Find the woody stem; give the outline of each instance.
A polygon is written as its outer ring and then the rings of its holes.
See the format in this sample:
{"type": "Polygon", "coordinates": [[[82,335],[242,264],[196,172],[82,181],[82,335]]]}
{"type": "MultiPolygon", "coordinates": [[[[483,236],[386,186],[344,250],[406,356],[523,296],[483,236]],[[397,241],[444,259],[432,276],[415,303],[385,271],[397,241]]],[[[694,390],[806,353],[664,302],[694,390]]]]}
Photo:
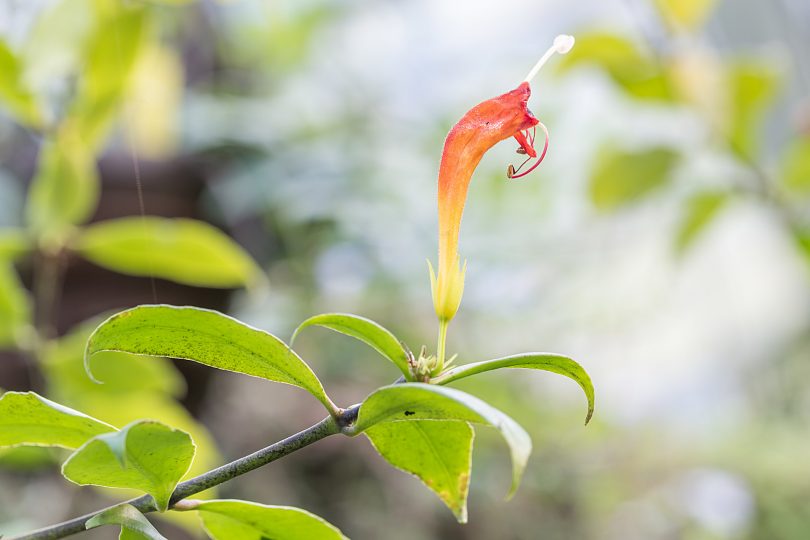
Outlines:
{"type": "MultiPolygon", "coordinates": [[[[185,510],[193,509],[188,505],[181,502],[187,498],[196,494],[263,466],[301,449],[329,436],[340,433],[349,434],[348,428],[356,421],[359,410],[359,404],[346,409],[342,409],[338,415],[330,416],[302,431],[276,443],[177,485],[170,499],[170,509],[185,510]]],[[[109,507],[70,520],[25,534],[8,538],[8,540],[55,540],[86,531],[86,522],[93,517],[114,507],[109,507]]],[[[147,513],[157,511],[152,495],[144,495],[125,502],[143,513],[147,513]]]]}

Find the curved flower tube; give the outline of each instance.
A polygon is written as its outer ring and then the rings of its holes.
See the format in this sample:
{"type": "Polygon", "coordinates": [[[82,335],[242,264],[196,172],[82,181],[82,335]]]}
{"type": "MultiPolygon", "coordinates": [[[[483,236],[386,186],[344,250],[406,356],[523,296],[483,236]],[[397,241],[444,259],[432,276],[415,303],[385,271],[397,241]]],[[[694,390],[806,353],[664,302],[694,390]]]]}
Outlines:
{"type": "Polygon", "coordinates": [[[435,310],[440,320],[449,320],[453,318],[459,306],[463,289],[463,268],[459,268],[458,242],[460,225],[472,174],[485,153],[498,142],[511,137],[515,138],[524,152],[531,158],[538,156],[526,133],[540,122],[529,110],[527,104],[531,92],[528,82],[523,82],[515,89],[502,95],[479,104],[466,113],[450,131],[446,139],[440,165],[438,185],[439,252],[438,275],[432,278],[435,310]]]}
{"type": "Polygon", "coordinates": [[[528,100],[531,94],[530,81],[549,57],[556,53],[565,54],[573,45],[573,38],[569,36],[558,36],[551,47],[530,72],[526,79],[514,89],[504,94],[480,103],[467,112],[450,131],[445,141],[439,170],[438,183],[439,260],[437,275],[429,262],[434,307],[440,323],[440,331],[436,372],[440,372],[444,363],[444,340],[447,324],[455,315],[459,307],[463,292],[466,263],[462,267],[458,251],[459,231],[470,181],[474,171],[486,152],[500,141],[513,137],[519,144],[518,153],[529,156],[520,167],[509,166],[507,173],[508,178],[517,178],[529,173],[542,161],[548,147],[548,132],[528,108],[528,100]],[[535,148],[535,128],[538,124],[545,134],[545,143],[540,156],[535,148]],[[538,159],[527,171],[519,173],[520,169],[532,159],[538,159]]]}

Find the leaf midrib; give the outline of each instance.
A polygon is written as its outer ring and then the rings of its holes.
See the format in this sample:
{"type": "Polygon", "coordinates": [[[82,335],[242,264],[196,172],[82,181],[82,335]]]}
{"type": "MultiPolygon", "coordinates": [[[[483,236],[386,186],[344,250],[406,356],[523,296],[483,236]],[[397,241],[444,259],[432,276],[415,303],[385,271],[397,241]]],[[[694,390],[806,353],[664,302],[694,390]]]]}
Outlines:
{"type": "Polygon", "coordinates": [[[421,426],[417,421],[414,426],[420,435],[427,444],[435,458],[440,463],[442,468],[444,471],[447,483],[452,485],[452,475],[449,470],[446,463],[441,458],[435,446],[431,440],[423,430],[421,426]]]}

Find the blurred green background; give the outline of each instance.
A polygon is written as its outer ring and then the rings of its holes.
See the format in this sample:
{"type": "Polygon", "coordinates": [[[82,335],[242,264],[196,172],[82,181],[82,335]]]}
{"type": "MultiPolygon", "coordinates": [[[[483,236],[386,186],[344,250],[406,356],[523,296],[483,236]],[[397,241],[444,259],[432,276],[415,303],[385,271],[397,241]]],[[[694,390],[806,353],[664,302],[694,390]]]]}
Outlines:
{"type": "MultiPolygon", "coordinates": [[[[553,59],[534,81],[530,108],[551,130],[550,153],[537,172],[522,180],[506,180],[515,145],[503,142],[485,157],[473,180],[461,234],[461,252],[468,260],[465,298],[450,331],[448,348],[465,363],[534,349],[565,353],[585,365],[597,389],[597,416],[585,429],[580,391],[567,379],[543,373],[490,375],[462,386],[510,414],[530,431],[536,446],[521,491],[506,503],[508,458],[498,436],[479,429],[470,499],[470,523],[463,527],[419,481],[390,468],[363,439],[333,438],[220,487],[220,495],[271,504],[297,505],[325,517],[354,539],[804,539],[810,537],[810,129],[810,4],[803,0],[401,1],[232,1],[2,0],[0,15],[0,388],[36,391],[118,425],[140,417],[156,417],[191,432],[201,449],[196,472],[255,450],[320,420],[320,405],[298,389],[196,366],[122,356],[97,361],[103,385],[91,384],[80,367],[84,338],[105,312],[154,301],[217,308],[286,339],[303,318],[325,311],[354,312],[379,321],[416,349],[436,341],[426,262],[436,251],[435,183],[443,138],[454,122],[475,103],[514,88],[557,33],[573,33],[578,43],[569,56],[553,59]],[[178,252],[173,229],[146,230],[141,220],[128,221],[130,240],[111,251],[104,231],[85,224],[141,214],[203,220],[232,237],[233,245],[209,228],[189,233],[194,249],[178,252]],[[204,274],[208,258],[217,278],[204,274]]],[[[14,534],[92,510],[121,494],[71,486],[58,475],[59,452],[16,449],[0,455],[0,532],[14,534]]],[[[314,329],[295,344],[341,406],[356,402],[397,375],[374,352],[337,335],[314,329]]],[[[157,523],[169,538],[190,538],[186,522],[157,523]]],[[[87,538],[111,538],[111,531],[92,531],[87,538]]]]}

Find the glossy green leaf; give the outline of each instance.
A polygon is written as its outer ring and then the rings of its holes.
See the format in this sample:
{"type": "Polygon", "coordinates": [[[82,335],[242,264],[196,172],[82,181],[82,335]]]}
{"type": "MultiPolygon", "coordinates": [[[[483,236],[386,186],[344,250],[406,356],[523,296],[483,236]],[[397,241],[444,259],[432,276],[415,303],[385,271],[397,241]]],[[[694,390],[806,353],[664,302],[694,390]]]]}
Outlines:
{"type": "Polygon", "coordinates": [[[432,383],[443,385],[457,380],[484,372],[505,368],[521,368],[542,370],[562,375],[576,382],[584,391],[588,405],[585,423],[589,422],[592,416],[594,408],[594,389],[590,377],[582,366],[572,359],[561,355],[550,353],[526,353],[512,356],[462,365],[453,368],[435,378],[432,383]]]}
{"type": "Polygon", "coordinates": [[[71,128],[62,128],[41,147],[36,173],[30,187],[26,210],[27,223],[40,234],[66,236],[68,227],[85,222],[95,209],[99,194],[99,182],[94,157],[82,140],[78,132],[71,128]]]}
{"type": "Polygon", "coordinates": [[[508,496],[513,495],[518,486],[532,448],[530,437],[523,428],[508,416],[478,398],[457,390],[439,386],[421,383],[404,383],[383,387],[370,394],[361,405],[353,431],[356,435],[380,423],[416,420],[457,420],[488,425],[496,428],[508,444],[512,459],[512,485],[508,496]]]}
{"type": "Polygon", "coordinates": [[[381,423],[366,429],[365,433],[381,456],[393,466],[417,477],[447,505],[461,523],[467,523],[467,499],[471,474],[474,431],[468,422],[420,420],[381,423]]]}
{"type": "Polygon", "coordinates": [[[676,250],[682,253],[688,249],[700,235],[711,223],[729,199],[729,193],[721,191],[704,191],[693,195],[686,203],[685,212],[681,222],[678,227],[675,243],[676,250]]]}
{"type": "Polygon", "coordinates": [[[57,446],[72,449],[77,448],[95,436],[115,431],[114,427],[74,410],[53,402],[32,392],[6,392],[0,399],[0,446],[32,445],[37,446],[57,446]]]}
{"type": "Polygon", "coordinates": [[[375,322],[365,318],[350,314],[336,313],[315,315],[301,323],[294,333],[291,339],[291,345],[301,331],[310,326],[321,326],[355,338],[367,344],[393,363],[409,381],[411,377],[408,361],[408,352],[399,340],[389,331],[375,322]]]}
{"type": "Polygon", "coordinates": [[[810,194],[810,135],[799,137],[791,142],[783,159],[782,176],[782,184],[788,189],[795,193],[810,194]]]}
{"type": "Polygon", "coordinates": [[[153,217],[129,217],[95,223],[83,230],[74,243],[73,249],[92,262],[109,269],[129,275],[158,277],[189,285],[226,288],[243,286],[256,280],[260,274],[260,270],[248,254],[230,238],[219,230],[203,222],[189,219],[172,219],[153,217]]]}
{"type": "Polygon", "coordinates": [[[0,348],[17,344],[26,326],[30,324],[32,315],[31,310],[31,303],[28,292],[22,284],[16,271],[10,263],[0,260],[0,348]]]}
{"type": "Polygon", "coordinates": [[[85,526],[87,530],[106,525],[120,525],[122,529],[118,540],[167,540],[147,519],[142,513],[130,504],[122,504],[103,511],[86,522],[85,526]]]}
{"type": "Polygon", "coordinates": [[[667,148],[660,147],[644,150],[627,152],[614,149],[606,149],[599,153],[590,179],[590,198],[599,211],[612,211],[643,198],[670,182],[672,172],[678,161],[678,154],[667,148]]]}
{"type": "Polygon", "coordinates": [[[728,135],[731,148],[734,152],[746,159],[756,159],[758,146],[761,141],[762,125],[767,108],[771,105],[779,87],[780,79],[773,67],[760,63],[749,62],[737,64],[731,67],[727,76],[729,87],[729,110],[728,135]]]}
{"type": "Polygon", "coordinates": [[[35,96],[28,87],[23,77],[23,66],[16,54],[8,46],[4,41],[0,39],[0,90],[0,106],[8,110],[16,120],[25,125],[36,127],[41,126],[43,122],[43,118],[35,96]]]}
{"type": "Polygon", "coordinates": [[[210,538],[214,540],[316,540],[347,540],[340,530],[318,516],[298,508],[282,506],[271,506],[239,500],[214,500],[197,503],[194,509],[198,510],[204,527],[210,538]]]}
{"type": "Polygon", "coordinates": [[[642,54],[636,45],[625,37],[609,33],[595,32],[576,36],[576,45],[568,54],[556,61],[558,71],[565,72],[580,66],[595,66],[603,70],[617,85],[634,98],[657,100],[668,100],[672,97],[667,80],[660,65],[652,57],[642,54]]]}
{"type": "MultiPolygon", "coordinates": [[[[218,450],[216,442],[210,432],[188,412],[184,406],[167,396],[148,392],[130,392],[116,396],[112,394],[91,394],[82,397],[76,404],[81,406],[81,410],[115,426],[124,426],[143,419],[147,410],[149,419],[157,421],[189,433],[196,446],[196,451],[192,465],[182,480],[188,479],[207,472],[223,464],[223,460],[218,450]]],[[[170,513],[161,518],[183,523],[184,527],[194,530],[199,528],[195,518],[183,513],[170,513]]],[[[139,495],[137,493],[122,493],[115,489],[105,489],[109,497],[126,497],[139,495]]],[[[200,499],[215,495],[216,488],[197,495],[200,499]]]]}
{"type": "Polygon", "coordinates": [[[30,239],[24,230],[11,228],[0,228],[0,262],[5,261],[12,261],[17,259],[27,252],[31,250],[32,247],[30,239]]]}
{"type": "Polygon", "coordinates": [[[138,307],[116,314],[100,325],[90,337],[85,354],[85,366],[90,374],[90,357],[101,351],[116,351],[149,356],[162,356],[193,361],[216,368],[240,373],[300,387],[308,391],[324,404],[330,412],[336,411],[336,407],[327,396],[320,381],[305,362],[281,340],[269,333],[256,329],[218,312],[198,308],[161,305],[149,305],[138,307]]]}
{"type": "Polygon", "coordinates": [[[119,432],[97,436],[86,443],[69,457],[62,467],[62,473],[69,480],[80,485],[93,485],[117,488],[130,488],[140,490],[152,495],[160,512],[166,510],[175,487],[191,466],[195,453],[195,446],[190,436],[184,432],[154,421],[140,421],[128,425],[119,432]]]}
{"type": "Polygon", "coordinates": [[[716,4],[718,0],[655,0],[655,3],[667,22],[673,27],[691,30],[695,30],[703,26],[716,4]]]}

